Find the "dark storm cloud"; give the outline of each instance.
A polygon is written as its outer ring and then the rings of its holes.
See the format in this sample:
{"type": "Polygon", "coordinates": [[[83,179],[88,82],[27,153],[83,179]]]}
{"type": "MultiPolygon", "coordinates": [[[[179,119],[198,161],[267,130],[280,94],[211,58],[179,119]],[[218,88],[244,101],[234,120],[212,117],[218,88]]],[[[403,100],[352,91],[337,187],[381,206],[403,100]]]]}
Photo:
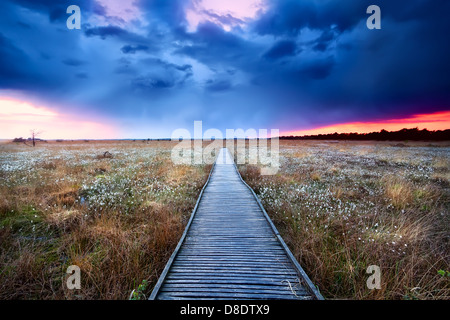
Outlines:
{"type": "Polygon", "coordinates": [[[211,79],[206,82],[206,90],[213,92],[218,92],[230,90],[232,87],[232,85],[230,81],[225,79],[219,80],[213,80],[211,79]]]}
{"type": "Polygon", "coordinates": [[[182,71],[184,71],[188,73],[192,73],[192,66],[188,64],[182,65],[169,64],[172,66],[176,69],[182,71]]]}
{"type": "MultiPolygon", "coordinates": [[[[373,1],[364,0],[354,1],[309,1],[285,0],[281,1],[275,0],[268,1],[270,9],[259,19],[253,25],[254,29],[257,33],[266,35],[267,34],[278,36],[283,35],[297,35],[304,28],[318,29],[322,30],[334,25],[341,32],[350,30],[356,26],[365,16],[366,10],[369,5],[374,4],[373,1]]],[[[405,5],[396,1],[397,5],[389,5],[395,10],[405,5]]],[[[377,1],[377,4],[385,8],[384,3],[393,2],[393,1],[377,1]]]]}
{"type": "Polygon", "coordinates": [[[122,53],[134,53],[137,51],[143,51],[146,47],[148,51],[150,48],[149,44],[151,44],[153,52],[158,49],[153,38],[147,37],[142,36],[133,32],[131,32],[121,27],[113,25],[94,27],[88,26],[90,25],[85,25],[84,33],[86,37],[98,37],[103,40],[110,39],[114,39],[129,44],[122,46],[122,53]]]}
{"type": "Polygon", "coordinates": [[[158,23],[167,25],[173,30],[177,29],[186,25],[185,11],[186,7],[190,5],[190,1],[182,0],[140,0],[139,5],[142,11],[147,14],[148,20],[155,19],[159,22],[158,23]]]}
{"type": "Polygon", "coordinates": [[[327,50],[331,42],[336,39],[335,36],[335,32],[332,30],[324,30],[319,38],[314,41],[314,44],[313,49],[317,51],[323,52],[323,51],[327,50]]]}
{"type": "Polygon", "coordinates": [[[83,72],[79,72],[81,73],[74,74],[76,75],[74,76],[80,79],[87,79],[89,77],[87,73],[83,72]]]}
{"type": "Polygon", "coordinates": [[[141,60],[146,69],[152,70],[144,75],[140,75],[131,80],[131,87],[134,91],[137,90],[141,92],[154,93],[160,89],[166,89],[173,88],[177,86],[182,86],[186,80],[192,76],[192,65],[179,65],[168,62],[161,59],[149,58],[141,60]]]}
{"type": "Polygon", "coordinates": [[[14,43],[0,32],[0,76],[0,85],[5,88],[13,88],[17,86],[21,87],[21,79],[26,77],[26,65],[29,59],[25,53],[14,45],[14,43]]]}
{"type": "Polygon", "coordinates": [[[181,106],[190,105],[189,117],[182,121],[214,118],[211,125],[219,127],[226,124],[245,126],[279,125],[284,129],[296,129],[300,126],[324,125],[338,122],[384,119],[450,109],[450,65],[447,61],[450,54],[450,44],[448,40],[450,1],[411,0],[407,2],[380,0],[328,1],[268,0],[268,9],[246,26],[225,31],[221,25],[243,24],[242,20],[229,13],[220,14],[211,10],[202,11],[210,21],[202,21],[194,31],[189,32],[184,10],[192,5],[190,0],[140,0],[137,4],[145,22],[127,25],[120,17],[107,17],[107,8],[94,1],[6,0],[0,3],[0,89],[20,89],[61,104],[74,100],[83,111],[91,108],[120,119],[125,115],[131,119],[146,113],[163,118],[184,111],[181,106]],[[77,3],[82,9],[83,21],[82,30],[70,31],[65,27],[66,7],[77,3]],[[382,30],[368,30],[365,26],[367,7],[372,4],[380,5],[382,14],[382,30]],[[105,23],[97,25],[88,19],[98,15],[105,23]]]}
{"type": "MultiPolygon", "coordinates": [[[[0,31],[2,29],[0,51],[1,56],[0,79],[0,89],[17,89],[29,91],[30,96],[37,94],[45,98],[50,97],[52,91],[57,91],[69,84],[69,78],[64,74],[65,68],[75,68],[89,62],[82,59],[74,58],[77,54],[74,49],[73,45],[79,37],[74,33],[65,33],[61,27],[65,27],[65,20],[61,22],[56,22],[49,18],[52,10],[61,10],[68,17],[66,13],[66,7],[62,8],[65,2],[61,1],[57,3],[50,1],[30,1],[21,0],[17,1],[1,1],[0,6],[0,31]]],[[[80,4],[88,3],[81,0],[80,4]]]]}
{"type": "Polygon", "coordinates": [[[192,45],[184,46],[176,51],[179,53],[186,54],[204,61],[215,62],[213,61],[221,62],[229,59],[233,59],[240,55],[245,54],[249,44],[238,36],[226,31],[216,24],[209,22],[199,24],[197,31],[194,33],[188,33],[184,32],[179,34],[183,39],[191,41],[192,45]]]}
{"type": "Polygon", "coordinates": [[[256,63],[258,63],[256,59],[263,54],[259,45],[256,45],[231,32],[228,32],[219,26],[211,22],[207,22],[199,25],[197,29],[194,33],[190,33],[177,31],[177,36],[189,44],[185,45],[177,46],[173,52],[178,55],[192,58],[201,62],[208,66],[211,70],[220,69],[244,69],[249,68],[256,63]]]}
{"type": "Polygon", "coordinates": [[[141,60],[148,65],[154,68],[161,68],[165,70],[163,71],[169,72],[175,70],[187,73],[192,73],[192,66],[188,64],[180,65],[174,64],[158,58],[149,58],[141,60]]]}
{"type": "Polygon", "coordinates": [[[295,55],[297,46],[295,42],[293,41],[288,40],[284,40],[278,42],[274,44],[274,46],[269,49],[264,55],[265,58],[274,60],[279,59],[286,56],[291,56],[295,55]]]}
{"type": "Polygon", "coordinates": [[[236,24],[240,24],[244,23],[244,21],[235,17],[234,17],[230,14],[220,15],[215,13],[208,10],[202,10],[202,13],[206,14],[208,16],[214,20],[212,21],[216,21],[225,25],[229,25],[231,26],[236,24]]]}
{"type": "Polygon", "coordinates": [[[69,59],[65,59],[61,62],[69,66],[77,67],[86,64],[86,61],[81,60],[72,58],[67,58],[69,59]]]}
{"type": "Polygon", "coordinates": [[[107,16],[106,12],[107,12],[105,7],[97,2],[95,0],[92,5],[92,12],[98,15],[103,16],[107,16]]]}
{"type": "Polygon", "coordinates": [[[147,91],[147,90],[156,89],[161,89],[172,88],[175,84],[175,82],[171,79],[165,78],[167,79],[160,78],[157,76],[151,75],[147,75],[149,76],[141,76],[134,79],[133,79],[132,83],[132,87],[135,89],[141,89],[147,91]]]}
{"type": "Polygon", "coordinates": [[[304,76],[308,79],[325,79],[331,74],[335,61],[331,56],[322,60],[319,60],[309,64],[302,66],[298,71],[299,76],[304,76]]]}
{"type": "Polygon", "coordinates": [[[315,111],[320,110],[331,115],[320,118],[323,123],[336,121],[336,112],[346,116],[342,121],[381,119],[405,116],[421,112],[430,112],[449,109],[450,101],[450,83],[449,78],[450,66],[444,57],[450,53],[450,44],[447,40],[450,27],[449,21],[446,17],[450,11],[450,3],[443,1],[433,2],[417,0],[406,3],[387,1],[378,1],[382,14],[382,30],[371,31],[364,27],[368,15],[364,13],[370,3],[366,1],[349,1],[345,2],[333,1],[302,2],[298,1],[273,1],[271,9],[253,24],[253,29],[257,34],[301,40],[307,29],[314,30],[320,34],[315,40],[302,44],[302,51],[316,51],[322,58],[308,59],[306,54],[298,54],[297,63],[277,65],[277,70],[266,68],[270,72],[258,74],[255,79],[266,87],[270,87],[271,79],[277,79],[278,83],[285,81],[284,86],[290,99],[285,105],[293,105],[284,109],[290,118],[295,113],[311,119],[315,111]],[[298,105],[308,105],[310,108],[303,108],[298,105]],[[305,99],[302,91],[308,91],[305,99]],[[303,103],[293,103],[297,99],[303,103]]]}
{"type": "Polygon", "coordinates": [[[100,12],[98,3],[92,0],[78,0],[74,2],[73,0],[60,0],[56,1],[52,0],[17,0],[11,1],[20,6],[29,9],[35,10],[39,12],[44,13],[48,16],[49,20],[56,23],[67,20],[67,16],[66,9],[71,5],[77,5],[85,11],[91,13],[91,12],[99,14],[100,12]]]}
{"type": "Polygon", "coordinates": [[[134,54],[139,51],[148,51],[149,49],[150,48],[146,45],[126,45],[122,47],[121,50],[124,54],[134,54]]]}
{"type": "Polygon", "coordinates": [[[109,25],[111,26],[97,27],[87,28],[84,32],[87,37],[99,36],[103,40],[107,38],[107,37],[124,36],[129,35],[129,32],[120,27],[116,26],[113,26],[109,25]]]}

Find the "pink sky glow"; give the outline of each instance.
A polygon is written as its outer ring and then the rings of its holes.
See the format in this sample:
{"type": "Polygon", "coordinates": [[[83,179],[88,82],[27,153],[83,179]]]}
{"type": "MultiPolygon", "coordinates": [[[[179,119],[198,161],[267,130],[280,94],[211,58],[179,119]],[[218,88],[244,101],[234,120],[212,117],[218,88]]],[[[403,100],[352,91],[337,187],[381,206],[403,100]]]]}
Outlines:
{"type": "Polygon", "coordinates": [[[0,97],[0,139],[12,139],[18,137],[29,138],[32,128],[43,133],[39,136],[44,139],[109,139],[118,138],[118,131],[113,125],[90,119],[85,119],[67,114],[58,113],[50,110],[47,108],[38,106],[22,101],[0,97]]]}
{"type": "Polygon", "coordinates": [[[207,12],[223,16],[229,15],[244,22],[250,19],[254,19],[257,15],[259,11],[264,11],[266,8],[264,0],[234,0],[230,1],[216,0],[195,0],[190,8],[186,9],[186,18],[189,24],[190,31],[194,31],[200,22],[210,21],[222,26],[225,30],[229,31],[233,27],[237,25],[241,25],[243,24],[237,21],[227,24],[218,20],[212,16],[207,14],[207,12]]]}
{"type": "Polygon", "coordinates": [[[444,112],[439,112],[427,114],[420,114],[409,117],[408,118],[369,122],[359,122],[335,124],[328,126],[305,130],[299,130],[283,133],[280,135],[294,135],[298,136],[336,133],[347,133],[354,132],[363,133],[378,132],[384,129],[388,131],[397,131],[406,128],[413,128],[417,127],[420,129],[427,129],[431,131],[450,129],[450,111],[442,111],[444,112]]]}

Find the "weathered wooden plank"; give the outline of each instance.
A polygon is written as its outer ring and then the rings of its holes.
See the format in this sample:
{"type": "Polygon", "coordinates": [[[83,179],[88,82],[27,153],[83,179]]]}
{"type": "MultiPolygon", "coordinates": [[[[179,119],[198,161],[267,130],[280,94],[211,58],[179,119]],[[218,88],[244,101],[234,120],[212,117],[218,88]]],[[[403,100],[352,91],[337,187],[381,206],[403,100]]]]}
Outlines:
{"type": "Polygon", "coordinates": [[[175,291],[178,289],[183,290],[187,290],[190,288],[195,289],[198,291],[207,291],[210,289],[215,289],[211,291],[216,291],[222,289],[220,288],[237,290],[241,289],[246,290],[267,290],[271,291],[275,290],[279,290],[288,294],[292,294],[292,290],[296,292],[302,292],[306,294],[308,293],[304,288],[299,285],[293,286],[292,287],[287,284],[272,284],[270,285],[258,283],[245,283],[247,284],[218,282],[212,283],[203,283],[197,282],[193,283],[183,282],[168,282],[167,280],[164,286],[165,291],[170,291],[167,289],[174,289],[171,291],[175,291]]]}
{"type": "Polygon", "coordinates": [[[183,298],[190,300],[195,299],[208,299],[208,298],[216,300],[217,299],[236,299],[269,300],[296,300],[300,299],[307,300],[312,300],[312,297],[310,295],[306,296],[286,295],[271,294],[257,293],[235,293],[213,292],[162,292],[158,299],[163,299],[168,300],[172,299],[176,300],[180,300],[183,298]]]}
{"type": "MultiPolygon", "coordinates": [[[[272,286],[276,287],[280,286],[284,287],[289,285],[287,281],[277,281],[272,279],[266,280],[262,280],[259,278],[255,279],[251,279],[247,277],[243,278],[231,278],[221,279],[217,278],[213,279],[190,279],[170,278],[166,278],[165,285],[170,284],[175,284],[194,285],[192,286],[199,285],[204,285],[208,284],[215,285],[222,284],[226,285],[230,284],[245,285],[255,285],[272,286]]],[[[293,286],[298,286],[298,280],[297,283],[294,280],[289,282],[293,286]]]]}
{"type": "Polygon", "coordinates": [[[171,272],[184,272],[188,271],[191,272],[200,271],[204,271],[218,273],[248,273],[273,274],[294,275],[297,273],[291,269],[272,267],[258,268],[258,269],[250,267],[241,267],[237,268],[223,267],[218,266],[216,267],[202,266],[188,267],[180,266],[173,264],[171,272]]]}
{"type": "Polygon", "coordinates": [[[257,258],[254,259],[250,257],[251,258],[240,257],[229,256],[225,257],[218,257],[214,258],[202,257],[178,257],[173,263],[179,263],[190,264],[188,263],[196,264],[200,263],[209,264],[237,263],[241,264],[270,265],[279,265],[286,264],[290,266],[290,261],[284,257],[280,257],[279,259],[273,259],[269,258],[265,259],[257,258]]]}
{"type": "Polygon", "coordinates": [[[275,263],[284,262],[290,262],[290,260],[283,256],[278,253],[271,254],[269,253],[262,254],[260,255],[251,253],[243,254],[236,252],[216,254],[214,253],[207,254],[202,253],[195,255],[195,251],[193,251],[194,256],[191,254],[181,254],[177,256],[177,261],[202,261],[206,262],[211,261],[215,262],[226,261],[259,262],[275,263]]]}
{"type": "Polygon", "coordinates": [[[263,265],[267,264],[269,265],[290,264],[289,260],[281,256],[279,259],[274,258],[274,259],[269,258],[265,259],[228,256],[229,257],[206,258],[208,257],[178,257],[173,263],[184,263],[188,264],[191,263],[195,264],[202,263],[206,264],[235,263],[247,264],[251,263],[254,264],[263,265]]]}
{"type": "Polygon", "coordinates": [[[165,285],[161,290],[161,292],[188,293],[208,294],[209,293],[221,293],[254,294],[271,294],[283,296],[302,295],[308,294],[304,291],[289,290],[288,288],[284,288],[280,289],[276,288],[269,289],[262,286],[258,288],[242,288],[229,286],[211,287],[187,287],[181,286],[174,287],[169,285],[165,285]]]}
{"type": "Polygon", "coordinates": [[[175,261],[181,262],[179,261],[192,262],[196,261],[203,262],[215,262],[238,261],[243,262],[266,263],[281,263],[285,262],[290,263],[290,260],[286,258],[286,257],[276,253],[272,255],[268,254],[263,255],[259,255],[250,253],[246,255],[234,253],[226,254],[215,255],[211,254],[207,255],[202,254],[196,255],[178,255],[175,261]]]}
{"type": "Polygon", "coordinates": [[[270,296],[248,297],[219,297],[215,296],[207,297],[199,297],[195,298],[191,297],[176,296],[172,296],[169,294],[162,294],[160,299],[163,300],[192,300],[196,299],[201,300],[212,300],[216,301],[217,300],[314,300],[310,297],[301,297],[290,299],[285,299],[273,298],[270,296]]]}
{"type": "MultiPolygon", "coordinates": [[[[290,270],[290,265],[287,263],[272,263],[262,264],[258,263],[238,262],[232,262],[226,263],[222,262],[215,263],[207,262],[203,262],[202,261],[189,263],[190,262],[174,262],[173,266],[178,268],[176,270],[180,271],[194,268],[198,271],[202,271],[206,269],[212,269],[217,270],[228,269],[229,273],[243,272],[249,270],[247,269],[258,271],[268,271],[273,270],[275,275],[277,270],[282,271],[290,270]]],[[[287,274],[287,272],[282,272],[282,274],[287,274]]],[[[290,273],[294,275],[296,273],[290,273]]]]}
{"type": "Polygon", "coordinates": [[[269,281],[278,283],[295,284],[300,283],[300,281],[296,275],[282,275],[260,274],[233,274],[229,273],[215,274],[201,272],[193,273],[186,272],[184,273],[171,273],[167,275],[166,279],[175,280],[200,280],[205,281],[226,280],[232,283],[233,281],[250,280],[259,280],[263,282],[269,281]]]}

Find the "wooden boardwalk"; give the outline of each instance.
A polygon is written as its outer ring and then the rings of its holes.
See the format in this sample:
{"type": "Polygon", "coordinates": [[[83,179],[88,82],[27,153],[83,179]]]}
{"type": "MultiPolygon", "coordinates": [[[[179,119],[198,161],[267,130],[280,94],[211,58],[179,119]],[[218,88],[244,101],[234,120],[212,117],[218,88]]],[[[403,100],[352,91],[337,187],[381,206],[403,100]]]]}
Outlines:
{"type": "Polygon", "coordinates": [[[222,148],[206,184],[203,188],[191,217],[184,233],[151,294],[149,299],[323,299],[318,291],[290,252],[253,191],[242,179],[227,149],[222,148]]]}

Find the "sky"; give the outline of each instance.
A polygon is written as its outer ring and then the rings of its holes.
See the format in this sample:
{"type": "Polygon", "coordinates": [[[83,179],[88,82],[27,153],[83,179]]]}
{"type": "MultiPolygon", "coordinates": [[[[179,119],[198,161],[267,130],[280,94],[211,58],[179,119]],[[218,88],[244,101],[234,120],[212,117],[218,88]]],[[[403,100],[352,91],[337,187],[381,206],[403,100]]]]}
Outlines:
{"type": "Polygon", "coordinates": [[[73,139],[165,138],[181,127],[193,131],[194,121],[202,121],[203,129],[278,129],[281,134],[309,134],[339,132],[366,132],[418,127],[433,130],[450,129],[450,43],[448,34],[450,30],[450,0],[412,0],[406,1],[376,0],[135,0],[1,0],[0,5],[0,138],[28,137],[31,128],[40,131],[43,139],[73,139]],[[81,10],[81,30],[69,30],[66,25],[68,5],[78,5],[81,10]],[[369,30],[366,25],[368,6],[374,4],[381,8],[381,30],[369,30]]]}

